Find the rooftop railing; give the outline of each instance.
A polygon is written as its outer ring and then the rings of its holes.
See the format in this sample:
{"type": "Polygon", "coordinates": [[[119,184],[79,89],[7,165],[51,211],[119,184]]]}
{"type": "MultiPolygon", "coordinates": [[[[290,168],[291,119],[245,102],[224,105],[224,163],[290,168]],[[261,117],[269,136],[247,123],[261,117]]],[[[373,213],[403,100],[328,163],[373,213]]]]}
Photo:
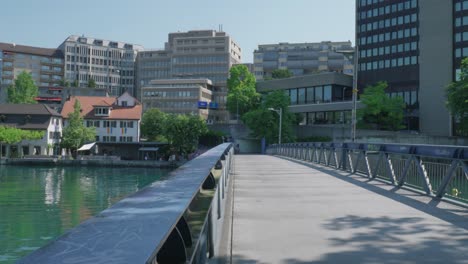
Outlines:
{"type": "Polygon", "coordinates": [[[229,178],[233,149],[230,143],[224,143],[208,151],[173,171],[166,180],[158,181],[120,201],[111,207],[67,232],[54,241],[22,259],[17,263],[172,263],[206,263],[207,259],[217,254],[217,247],[220,243],[229,178]]]}
{"type": "Polygon", "coordinates": [[[289,143],[291,144],[271,145],[267,150],[267,154],[289,157],[295,159],[308,161],[341,170],[363,175],[371,179],[379,178],[399,187],[406,186],[417,189],[424,192],[428,195],[440,198],[447,197],[468,204],[468,147],[458,146],[420,145],[386,144],[356,143],[289,143]]]}

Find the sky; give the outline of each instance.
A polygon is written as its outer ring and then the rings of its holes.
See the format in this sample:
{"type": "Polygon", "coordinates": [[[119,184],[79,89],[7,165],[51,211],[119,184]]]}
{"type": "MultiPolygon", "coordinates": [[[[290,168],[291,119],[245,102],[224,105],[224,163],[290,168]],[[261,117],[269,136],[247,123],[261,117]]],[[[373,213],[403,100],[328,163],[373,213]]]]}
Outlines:
{"type": "Polygon", "coordinates": [[[145,49],[163,49],[168,33],[202,29],[218,29],[221,24],[223,30],[233,38],[242,49],[242,62],[252,62],[254,50],[261,44],[333,41],[352,41],[354,46],[354,30],[355,0],[349,0],[199,0],[81,0],[77,1],[67,0],[1,0],[0,31],[0,42],[6,42],[39,47],[56,48],[70,35],[83,35],[90,37],[143,45],[145,49]]]}

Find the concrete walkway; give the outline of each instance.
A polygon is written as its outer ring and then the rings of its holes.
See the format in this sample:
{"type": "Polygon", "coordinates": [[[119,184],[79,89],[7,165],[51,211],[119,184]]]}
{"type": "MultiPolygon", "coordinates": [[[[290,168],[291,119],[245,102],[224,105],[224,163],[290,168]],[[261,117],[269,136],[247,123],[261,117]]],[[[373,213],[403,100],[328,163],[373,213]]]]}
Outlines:
{"type": "Polygon", "coordinates": [[[410,191],[402,190],[378,181],[370,181],[366,178],[303,162],[296,162],[276,157],[261,155],[235,155],[233,184],[234,189],[232,239],[232,263],[293,263],[433,263],[468,263],[468,209],[437,201],[410,191]]]}

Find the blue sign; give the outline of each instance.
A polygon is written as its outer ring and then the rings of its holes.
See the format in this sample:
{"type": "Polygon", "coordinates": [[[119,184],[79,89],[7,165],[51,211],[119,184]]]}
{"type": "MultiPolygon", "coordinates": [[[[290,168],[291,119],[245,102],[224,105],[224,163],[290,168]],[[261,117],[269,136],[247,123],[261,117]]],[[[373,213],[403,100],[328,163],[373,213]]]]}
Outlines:
{"type": "Polygon", "coordinates": [[[218,109],[218,103],[216,102],[210,102],[209,104],[209,108],[212,109],[218,109]]]}
{"type": "Polygon", "coordinates": [[[198,101],[198,108],[201,109],[206,109],[208,107],[208,103],[203,101],[198,101]]]}

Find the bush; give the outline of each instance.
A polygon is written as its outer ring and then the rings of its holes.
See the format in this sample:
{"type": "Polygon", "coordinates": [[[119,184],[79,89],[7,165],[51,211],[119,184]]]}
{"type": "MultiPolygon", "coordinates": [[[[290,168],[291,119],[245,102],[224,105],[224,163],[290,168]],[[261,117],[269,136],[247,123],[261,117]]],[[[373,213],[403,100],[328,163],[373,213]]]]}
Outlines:
{"type": "Polygon", "coordinates": [[[309,137],[299,138],[298,137],[297,142],[331,142],[332,140],[332,138],[327,136],[311,136],[309,137]]]}
{"type": "Polygon", "coordinates": [[[199,144],[210,148],[218,145],[222,143],[223,143],[223,137],[226,138],[226,134],[223,132],[210,130],[200,136],[199,140],[199,144]]]}

